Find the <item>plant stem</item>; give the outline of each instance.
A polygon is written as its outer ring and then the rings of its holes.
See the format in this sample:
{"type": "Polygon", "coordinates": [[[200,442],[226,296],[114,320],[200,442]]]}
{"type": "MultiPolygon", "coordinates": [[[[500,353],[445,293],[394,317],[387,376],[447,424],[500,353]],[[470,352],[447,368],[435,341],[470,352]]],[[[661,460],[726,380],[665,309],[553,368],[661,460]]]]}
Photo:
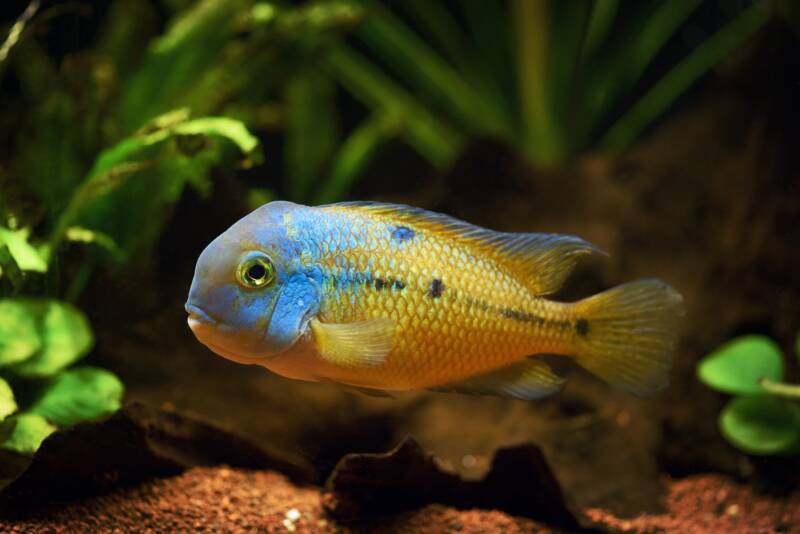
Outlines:
{"type": "Polygon", "coordinates": [[[790,384],[779,382],[775,382],[766,378],[762,378],[759,382],[764,389],[768,392],[775,395],[792,399],[800,399],[800,385],[790,384]]]}

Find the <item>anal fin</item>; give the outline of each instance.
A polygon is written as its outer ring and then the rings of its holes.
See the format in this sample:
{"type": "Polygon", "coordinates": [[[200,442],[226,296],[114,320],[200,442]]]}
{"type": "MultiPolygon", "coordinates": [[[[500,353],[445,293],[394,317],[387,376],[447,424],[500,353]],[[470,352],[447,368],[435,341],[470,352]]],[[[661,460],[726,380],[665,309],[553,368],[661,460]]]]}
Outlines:
{"type": "Polygon", "coordinates": [[[318,350],[321,358],[333,364],[351,367],[368,367],[378,365],[384,362],[392,348],[395,328],[395,324],[393,320],[386,318],[376,318],[371,320],[348,323],[323,323],[317,319],[311,320],[309,324],[316,340],[318,350]]]}
{"type": "Polygon", "coordinates": [[[430,389],[440,391],[482,395],[493,395],[525,400],[531,400],[543,398],[559,392],[565,385],[566,379],[555,374],[546,362],[536,359],[527,359],[482,375],[479,375],[463,381],[430,389]]]}

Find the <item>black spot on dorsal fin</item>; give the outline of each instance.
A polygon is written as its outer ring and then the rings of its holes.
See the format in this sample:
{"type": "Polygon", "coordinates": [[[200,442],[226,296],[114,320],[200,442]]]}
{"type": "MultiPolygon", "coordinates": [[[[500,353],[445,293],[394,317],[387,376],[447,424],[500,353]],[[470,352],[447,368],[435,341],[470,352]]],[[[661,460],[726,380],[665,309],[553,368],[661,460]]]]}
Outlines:
{"type": "Polygon", "coordinates": [[[392,232],[392,238],[398,241],[403,242],[408,241],[414,238],[416,234],[411,228],[404,226],[397,226],[392,232]]]}

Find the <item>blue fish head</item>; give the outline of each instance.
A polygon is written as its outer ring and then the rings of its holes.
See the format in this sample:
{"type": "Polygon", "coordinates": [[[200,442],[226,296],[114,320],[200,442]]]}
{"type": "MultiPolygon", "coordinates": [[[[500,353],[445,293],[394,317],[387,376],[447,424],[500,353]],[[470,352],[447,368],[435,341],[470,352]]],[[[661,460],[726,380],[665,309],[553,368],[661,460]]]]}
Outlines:
{"type": "Polygon", "coordinates": [[[224,357],[244,363],[257,363],[264,358],[284,352],[293,346],[306,330],[308,321],[319,308],[318,285],[300,261],[302,249],[290,236],[287,221],[308,208],[287,202],[277,201],[265,205],[241,219],[210,243],[199,256],[185,308],[189,315],[188,324],[200,342],[224,357]]]}

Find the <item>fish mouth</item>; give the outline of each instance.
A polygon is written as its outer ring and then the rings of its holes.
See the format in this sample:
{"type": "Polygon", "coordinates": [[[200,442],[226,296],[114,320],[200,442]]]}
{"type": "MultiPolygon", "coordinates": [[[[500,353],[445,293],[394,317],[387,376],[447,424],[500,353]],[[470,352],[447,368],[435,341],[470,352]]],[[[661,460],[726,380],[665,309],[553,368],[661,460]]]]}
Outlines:
{"type": "Polygon", "coordinates": [[[185,306],[185,310],[189,315],[187,321],[190,327],[194,330],[194,327],[203,324],[210,326],[217,326],[220,322],[203,309],[195,305],[186,302],[185,306]]]}

